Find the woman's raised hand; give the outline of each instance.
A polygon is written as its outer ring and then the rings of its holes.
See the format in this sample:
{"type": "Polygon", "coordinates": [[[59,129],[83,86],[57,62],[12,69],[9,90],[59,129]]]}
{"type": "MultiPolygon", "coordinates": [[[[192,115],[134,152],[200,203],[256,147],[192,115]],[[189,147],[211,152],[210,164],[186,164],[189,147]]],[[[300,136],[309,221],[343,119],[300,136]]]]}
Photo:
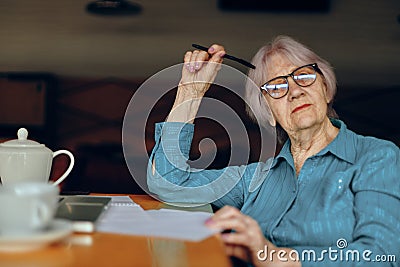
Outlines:
{"type": "Polygon", "coordinates": [[[208,52],[196,50],[186,52],[184,59],[184,65],[182,71],[182,76],[178,88],[174,104],[167,118],[166,122],[178,122],[193,123],[199,108],[202,98],[213,82],[221,66],[225,52],[224,47],[216,44],[213,44],[208,50],[208,52]]]}
{"type": "Polygon", "coordinates": [[[180,86],[188,93],[194,97],[202,97],[209,88],[213,82],[221,66],[225,52],[224,47],[217,44],[213,44],[208,50],[208,52],[204,51],[197,50],[191,51],[186,52],[184,59],[184,65],[182,71],[182,77],[180,82],[180,86]]]}

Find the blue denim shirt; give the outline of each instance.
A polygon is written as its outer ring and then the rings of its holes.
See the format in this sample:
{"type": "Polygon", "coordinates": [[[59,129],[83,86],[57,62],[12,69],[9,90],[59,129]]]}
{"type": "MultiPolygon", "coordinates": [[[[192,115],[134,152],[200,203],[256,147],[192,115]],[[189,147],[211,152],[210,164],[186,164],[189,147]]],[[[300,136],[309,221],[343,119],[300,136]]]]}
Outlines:
{"type": "Polygon", "coordinates": [[[400,150],[396,145],[388,141],[358,135],[348,129],[341,120],[332,120],[333,125],[340,128],[339,134],[330,144],[315,155],[307,159],[298,175],[295,170],[293,157],[290,152],[290,139],[286,142],[278,155],[266,162],[259,162],[242,166],[232,166],[219,170],[195,170],[187,164],[194,128],[194,124],[172,123],[157,123],[156,128],[156,143],[149,161],[147,182],[150,190],[163,200],[173,202],[199,202],[211,199],[218,208],[227,205],[238,207],[241,212],[257,220],[266,237],[277,246],[295,248],[304,266],[400,266],[400,150]],[[397,262],[378,262],[377,260],[394,256],[397,262]],[[205,186],[221,178],[224,183],[213,186],[205,186]],[[156,165],[156,172],[152,173],[151,166],[153,159],[156,165]]]}

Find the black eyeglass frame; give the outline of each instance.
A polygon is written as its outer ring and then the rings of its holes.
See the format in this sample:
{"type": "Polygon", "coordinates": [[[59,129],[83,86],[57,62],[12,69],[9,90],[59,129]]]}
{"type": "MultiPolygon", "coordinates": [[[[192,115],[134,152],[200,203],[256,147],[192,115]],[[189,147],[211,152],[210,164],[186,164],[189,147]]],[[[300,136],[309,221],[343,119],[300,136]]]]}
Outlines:
{"type": "Polygon", "coordinates": [[[282,76],[278,76],[274,78],[267,81],[267,82],[260,86],[261,93],[264,91],[268,93],[268,95],[274,99],[279,99],[287,95],[289,91],[289,84],[288,77],[291,77],[296,84],[302,87],[308,87],[315,83],[316,79],[310,84],[305,86],[298,83],[294,77],[294,73],[300,69],[307,67],[312,67],[315,71],[321,75],[323,75],[322,71],[319,68],[317,64],[318,63],[312,63],[302,66],[301,66],[292,71],[290,74],[282,76]],[[279,78],[283,78],[286,82],[288,86],[285,94],[281,96],[277,97],[273,97],[267,89],[263,88],[265,86],[272,81],[279,78]]]}

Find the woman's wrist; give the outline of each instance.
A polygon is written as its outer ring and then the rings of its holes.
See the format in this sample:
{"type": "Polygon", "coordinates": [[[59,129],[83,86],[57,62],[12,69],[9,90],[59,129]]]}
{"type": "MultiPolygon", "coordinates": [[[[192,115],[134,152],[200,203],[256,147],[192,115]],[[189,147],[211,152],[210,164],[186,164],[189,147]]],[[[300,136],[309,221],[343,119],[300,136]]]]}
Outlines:
{"type": "Polygon", "coordinates": [[[179,85],[178,88],[174,104],[167,118],[166,122],[178,122],[193,123],[198,111],[199,107],[201,103],[201,100],[204,95],[204,93],[196,90],[192,90],[188,85],[179,85]]]}

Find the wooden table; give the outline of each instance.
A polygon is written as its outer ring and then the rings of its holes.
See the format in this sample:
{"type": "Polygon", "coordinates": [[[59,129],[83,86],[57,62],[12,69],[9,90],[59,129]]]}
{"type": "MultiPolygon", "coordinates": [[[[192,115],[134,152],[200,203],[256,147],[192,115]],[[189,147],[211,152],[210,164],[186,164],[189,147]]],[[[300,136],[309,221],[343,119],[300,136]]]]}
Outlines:
{"type": "MultiPolygon", "coordinates": [[[[218,234],[200,242],[191,242],[167,239],[139,236],[134,236],[103,233],[98,232],[91,234],[74,234],[62,242],[36,251],[17,253],[10,252],[8,253],[0,252],[0,267],[69,267],[74,266],[79,267],[102,266],[112,267],[129,266],[142,267],[149,266],[155,267],[206,266],[216,266],[220,267],[231,266],[231,262],[224,252],[223,244],[218,234]]],[[[155,209],[164,208],[165,204],[157,201],[149,196],[141,195],[132,195],[131,198],[145,209],[155,209]]]]}

